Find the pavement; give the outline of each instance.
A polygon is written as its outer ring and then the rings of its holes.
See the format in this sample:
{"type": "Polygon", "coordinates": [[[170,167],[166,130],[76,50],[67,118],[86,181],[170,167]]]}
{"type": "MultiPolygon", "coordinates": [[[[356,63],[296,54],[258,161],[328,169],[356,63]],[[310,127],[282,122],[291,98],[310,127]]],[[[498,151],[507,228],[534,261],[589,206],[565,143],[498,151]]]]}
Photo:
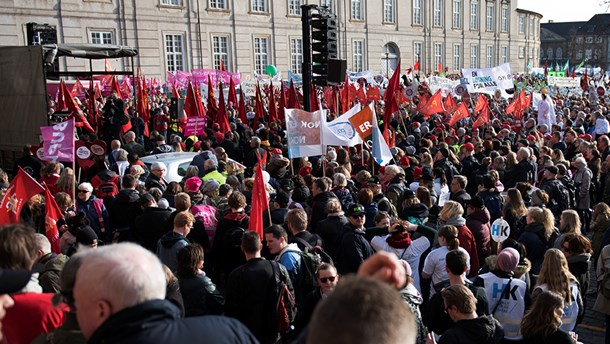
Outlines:
{"type": "Polygon", "coordinates": [[[589,292],[586,298],[585,316],[581,324],[577,325],[575,331],[578,335],[578,341],[584,344],[601,344],[605,343],[605,335],[606,327],[604,314],[593,310],[593,306],[595,302],[597,293],[597,283],[594,270],[592,267],[589,292]]]}

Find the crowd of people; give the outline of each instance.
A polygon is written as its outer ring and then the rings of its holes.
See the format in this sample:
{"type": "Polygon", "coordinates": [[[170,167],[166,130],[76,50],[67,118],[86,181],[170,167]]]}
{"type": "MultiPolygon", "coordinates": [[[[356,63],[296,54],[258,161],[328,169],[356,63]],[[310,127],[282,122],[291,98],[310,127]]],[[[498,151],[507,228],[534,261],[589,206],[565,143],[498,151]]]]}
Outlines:
{"type": "MultiPolygon", "coordinates": [[[[131,100],[121,101],[115,93],[95,101],[101,113],[99,134],[79,132],[79,140],[105,139],[109,150],[89,168],[74,170],[57,162],[40,162],[27,146],[15,165],[48,186],[64,217],[59,222],[59,252],[53,252],[45,233],[45,198],[38,194],[30,199],[21,211],[21,223],[0,227],[0,327],[6,343],[152,342],[329,343],[576,343],[588,298],[596,298],[594,310],[603,314],[610,326],[610,100],[593,92],[564,93],[542,89],[542,98],[519,117],[505,112],[511,100],[479,94],[470,97],[488,97],[491,121],[473,129],[474,118],[467,118],[450,127],[444,113],[426,116],[417,111],[417,103],[431,94],[422,78],[418,96],[390,116],[393,161],[381,167],[365,147],[329,147],[323,156],[289,159],[284,120],[268,122],[265,115],[257,116],[257,127],[253,127],[255,103],[246,102],[245,124],[236,104],[228,103],[229,132],[210,120],[203,134],[185,137],[167,94],[151,96],[150,124],[135,115],[131,100]],[[179,172],[182,180],[167,180],[168,166],[161,161],[145,165],[143,156],[174,152],[196,152],[191,163],[179,172]],[[249,230],[258,168],[270,203],[263,213],[263,232],[249,230]],[[298,312],[287,330],[279,329],[278,286],[286,286],[298,312]],[[500,240],[493,234],[492,224],[504,220],[509,228],[500,240]],[[123,134],[120,117],[127,113],[133,129],[123,134]],[[589,286],[597,279],[597,291],[589,286]]],[[[6,191],[10,181],[7,172],[0,172],[0,190],[6,191]]],[[[383,113],[385,104],[376,102],[378,113],[383,113]]],[[[329,111],[329,122],[339,114],[329,111]]],[[[520,83],[529,77],[516,75],[520,83]]]]}

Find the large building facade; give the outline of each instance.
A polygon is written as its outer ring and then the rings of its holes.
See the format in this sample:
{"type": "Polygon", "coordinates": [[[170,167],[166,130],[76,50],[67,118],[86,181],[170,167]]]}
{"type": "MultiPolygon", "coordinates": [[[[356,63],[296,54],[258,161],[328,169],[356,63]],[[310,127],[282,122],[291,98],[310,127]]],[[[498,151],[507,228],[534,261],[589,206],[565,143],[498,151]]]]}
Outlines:
{"type": "MultiPolygon", "coordinates": [[[[239,71],[245,74],[264,73],[266,66],[271,64],[284,73],[288,71],[300,74],[303,57],[301,25],[301,4],[326,5],[339,19],[339,57],[346,60],[349,71],[371,71],[375,74],[391,74],[400,57],[405,70],[419,59],[422,71],[436,71],[439,65],[453,74],[464,67],[489,67],[508,62],[514,72],[523,72],[540,54],[540,14],[518,8],[517,0],[30,0],[0,0],[0,45],[28,45],[27,23],[47,24],[56,29],[58,43],[106,43],[133,46],[139,53],[134,62],[145,75],[165,77],[166,71],[219,68],[221,59],[227,71],[239,71]]],[[[63,60],[60,69],[88,70],[88,62],[76,59],[63,60]]],[[[129,68],[130,60],[111,60],[113,68],[129,68]]],[[[103,61],[94,61],[94,69],[103,69],[103,61]]]]}

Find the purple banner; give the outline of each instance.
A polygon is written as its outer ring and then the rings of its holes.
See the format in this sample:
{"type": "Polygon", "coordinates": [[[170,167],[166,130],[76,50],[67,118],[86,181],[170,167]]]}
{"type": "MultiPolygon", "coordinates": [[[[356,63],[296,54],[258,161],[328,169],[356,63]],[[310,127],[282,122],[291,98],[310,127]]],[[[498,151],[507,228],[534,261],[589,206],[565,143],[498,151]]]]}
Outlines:
{"type": "Polygon", "coordinates": [[[168,85],[172,85],[175,81],[175,76],[171,71],[167,71],[166,77],[167,83],[168,85]]]}
{"type": "Polygon", "coordinates": [[[188,117],[184,132],[184,136],[187,137],[193,135],[200,135],[204,133],[206,123],[207,119],[206,117],[188,117]]]}
{"type": "Polygon", "coordinates": [[[41,127],[41,133],[43,138],[44,156],[43,160],[48,161],[73,161],[74,157],[74,148],[75,144],[74,135],[75,120],[72,117],[70,120],[51,126],[45,127],[41,127]]]}
{"type": "Polygon", "coordinates": [[[234,82],[237,86],[237,84],[241,83],[241,73],[237,72],[230,72],[218,70],[210,69],[192,69],[192,75],[193,81],[199,84],[203,83],[207,84],[208,76],[210,76],[211,82],[216,86],[220,80],[223,84],[228,85],[232,77],[234,82]]]}

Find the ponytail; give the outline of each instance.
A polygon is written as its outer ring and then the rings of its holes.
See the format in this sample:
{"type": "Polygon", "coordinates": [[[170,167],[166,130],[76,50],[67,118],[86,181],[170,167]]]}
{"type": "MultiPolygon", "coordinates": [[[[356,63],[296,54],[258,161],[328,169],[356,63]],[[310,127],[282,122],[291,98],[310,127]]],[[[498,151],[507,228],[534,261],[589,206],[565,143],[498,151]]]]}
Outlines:
{"type": "Polygon", "coordinates": [[[440,236],[438,237],[443,237],[446,241],[448,249],[451,250],[455,250],[459,248],[459,244],[458,234],[458,230],[455,226],[451,225],[444,225],[446,226],[442,226],[438,234],[440,236]]]}

